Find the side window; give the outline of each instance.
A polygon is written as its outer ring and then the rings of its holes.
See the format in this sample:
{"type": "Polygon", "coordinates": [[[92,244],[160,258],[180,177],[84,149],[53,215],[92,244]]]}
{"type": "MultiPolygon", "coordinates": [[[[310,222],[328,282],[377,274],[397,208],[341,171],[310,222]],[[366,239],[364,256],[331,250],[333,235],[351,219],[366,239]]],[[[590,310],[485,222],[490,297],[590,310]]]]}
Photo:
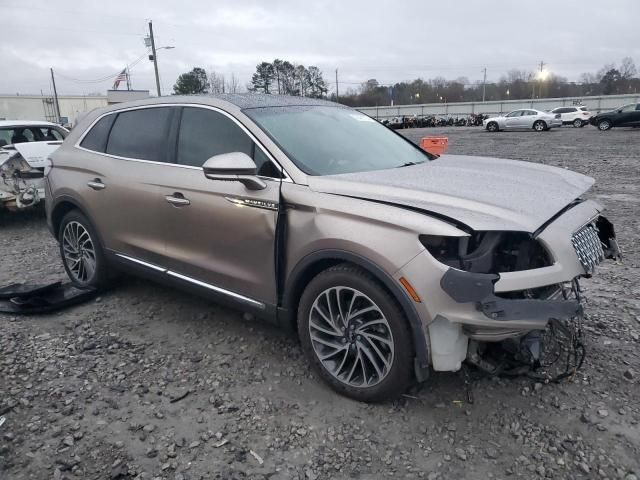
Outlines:
{"type": "Polygon", "coordinates": [[[243,152],[253,158],[258,168],[258,175],[280,178],[280,174],[273,164],[253,141],[238,125],[225,115],[209,109],[190,107],[183,108],[178,140],[177,157],[177,164],[201,167],[207,159],[215,155],[234,152],[243,152]]]}
{"type": "Polygon", "coordinates": [[[48,141],[57,141],[62,140],[64,139],[61,133],[57,130],[53,128],[50,128],[42,127],[38,130],[40,130],[43,140],[48,141]]]}
{"type": "Polygon", "coordinates": [[[627,105],[623,107],[622,107],[621,111],[624,112],[629,112],[635,110],[636,105],[634,104],[629,104],[631,105],[627,105]]]}
{"type": "Polygon", "coordinates": [[[107,140],[111,127],[116,116],[115,114],[111,114],[105,116],[98,121],[85,136],[80,145],[82,147],[97,152],[104,153],[106,148],[107,140]]]}
{"type": "Polygon", "coordinates": [[[538,114],[538,112],[530,110],[528,111],[526,111],[526,115],[529,116],[537,116],[538,114]]]}
{"type": "Polygon", "coordinates": [[[511,118],[516,117],[520,117],[522,115],[523,111],[519,110],[520,111],[515,111],[508,114],[507,117],[511,118]]]}
{"type": "Polygon", "coordinates": [[[168,161],[168,148],[169,127],[173,111],[172,107],[155,107],[126,111],[119,113],[116,118],[107,141],[106,153],[128,158],[164,162],[168,161]]]}
{"type": "Polygon", "coordinates": [[[640,111],[640,104],[639,102],[636,106],[636,110],[639,111],[640,111]]]}

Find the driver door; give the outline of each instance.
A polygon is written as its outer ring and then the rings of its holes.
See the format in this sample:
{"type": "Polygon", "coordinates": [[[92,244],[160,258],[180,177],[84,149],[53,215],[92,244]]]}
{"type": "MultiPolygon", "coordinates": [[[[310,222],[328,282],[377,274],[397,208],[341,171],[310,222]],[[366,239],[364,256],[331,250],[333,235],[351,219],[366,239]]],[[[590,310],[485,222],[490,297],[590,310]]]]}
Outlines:
{"type": "Polygon", "coordinates": [[[195,107],[182,107],[176,154],[176,164],[163,166],[166,171],[160,185],[162,204],[160,215],[163,223],[166,248],[166,267],[172,275],[213,290],[238,298],[238,295],[263,303],[276,304],[275,259],[275,237],[280,191],[281,173],[241,125],[227,114],[212,108],[195,107]],[[212,180],[205,177],[202,166],[207,159],[215,155],[241,151],[255,160],[259,175],[266,183],[264,190],[248,190],[241,182],[212,180]]]}
{"type": "Polygon", "coordinates": [[[510,113],[506,116],[505,123],[505,129],[514,129],[521,128],[522,117],[521,117],[524,112],[523,110],[518,110],[510,113]]]}

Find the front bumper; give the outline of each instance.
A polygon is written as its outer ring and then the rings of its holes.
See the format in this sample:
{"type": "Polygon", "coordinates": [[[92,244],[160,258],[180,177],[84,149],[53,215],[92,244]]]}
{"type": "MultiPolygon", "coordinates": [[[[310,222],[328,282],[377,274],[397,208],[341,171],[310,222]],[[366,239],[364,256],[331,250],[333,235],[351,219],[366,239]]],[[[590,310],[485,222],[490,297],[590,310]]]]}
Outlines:
{"type": "Polygon", "coordinates": [[[509,338],[521,336],[533,330],[544,330],[551,318],[566,319],[583,314],[581,306],[567,294],[574,279],[590,274],[582,264],[572,243],[572,236],[587,224],[600,215],[601,207],[594,201],[585,201],[570,209],[539,232],[537,238],[553,256],[553,264],[546,267],[529,270],[496,274],[479,274],[453,269],[437,261],[426,251],[414,258],[396,274],[397,278],[403,277],[409,281],[423,301],[415,305],[428,334],[430,358],[434,370],[457,371],[466,357],[469,339],[484,341],[499,341],[509,338]],[[545,291],[544,295],[535,298],[538,291],[545,291]],[[513,298],[520,292],[524,293],[521,298],[513,298]]]}

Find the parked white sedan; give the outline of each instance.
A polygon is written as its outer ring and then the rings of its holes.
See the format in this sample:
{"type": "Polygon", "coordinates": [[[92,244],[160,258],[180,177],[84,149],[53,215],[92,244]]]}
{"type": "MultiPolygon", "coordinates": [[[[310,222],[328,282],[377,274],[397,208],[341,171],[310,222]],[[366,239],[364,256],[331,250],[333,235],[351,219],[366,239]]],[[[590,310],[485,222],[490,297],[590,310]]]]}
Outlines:
{"type": "Polygon", "coordinates": [[[523,129],[521,130],[531,129],[538,131],[543,131],[548,130],[553,127],[558,127],[562,125],[561,115],[541,111],[532,109],[519,109],[511,112],[503,116],[492,117],[484,120],[483,125],[486,130],[493,132],[504,130],[523,129]]]}

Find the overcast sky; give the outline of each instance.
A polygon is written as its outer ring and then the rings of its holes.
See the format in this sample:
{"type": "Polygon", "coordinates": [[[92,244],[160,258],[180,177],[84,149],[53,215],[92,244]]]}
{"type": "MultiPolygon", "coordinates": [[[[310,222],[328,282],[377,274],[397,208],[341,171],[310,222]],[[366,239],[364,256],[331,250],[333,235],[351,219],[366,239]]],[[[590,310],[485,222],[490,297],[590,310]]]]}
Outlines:
{"type": "MultiPolygon", "coordinates": [[[[534,70],[542,59],[550,71],[577,81],[581,72],[596,71],[606,63],[618,63],[627,55],[640,65],[640,0],[540,0],[532,1],[490,0],[385,0],[302,0],[217,0],[87,1],[1,0],[2,23],[0,29],[0,93],[50,93],[49,67],[54,68],[59,93],[105,93],[114,79],[96,81],[113,75],[145,54],[144,39],[149,18],[153,20],[157,46],[176,46],[171,50],[161,50],[158,55],[163,93],[170,93],[177,75],[197,66],[229,75],[235,72],[243,86],[248,83],[257,63],[278,58],[320,67],[334,92],[336,67],[339,71],[340,92],[374,77],[381,83],[441,76],[452,79],[465,75],[471,82],[482,79],[482,68],[486,66],[490,82],[512,68],[534,70]]],[[[130,69],[134,88],[155,90],[152,63],[145,58],[130,69]]]]}

